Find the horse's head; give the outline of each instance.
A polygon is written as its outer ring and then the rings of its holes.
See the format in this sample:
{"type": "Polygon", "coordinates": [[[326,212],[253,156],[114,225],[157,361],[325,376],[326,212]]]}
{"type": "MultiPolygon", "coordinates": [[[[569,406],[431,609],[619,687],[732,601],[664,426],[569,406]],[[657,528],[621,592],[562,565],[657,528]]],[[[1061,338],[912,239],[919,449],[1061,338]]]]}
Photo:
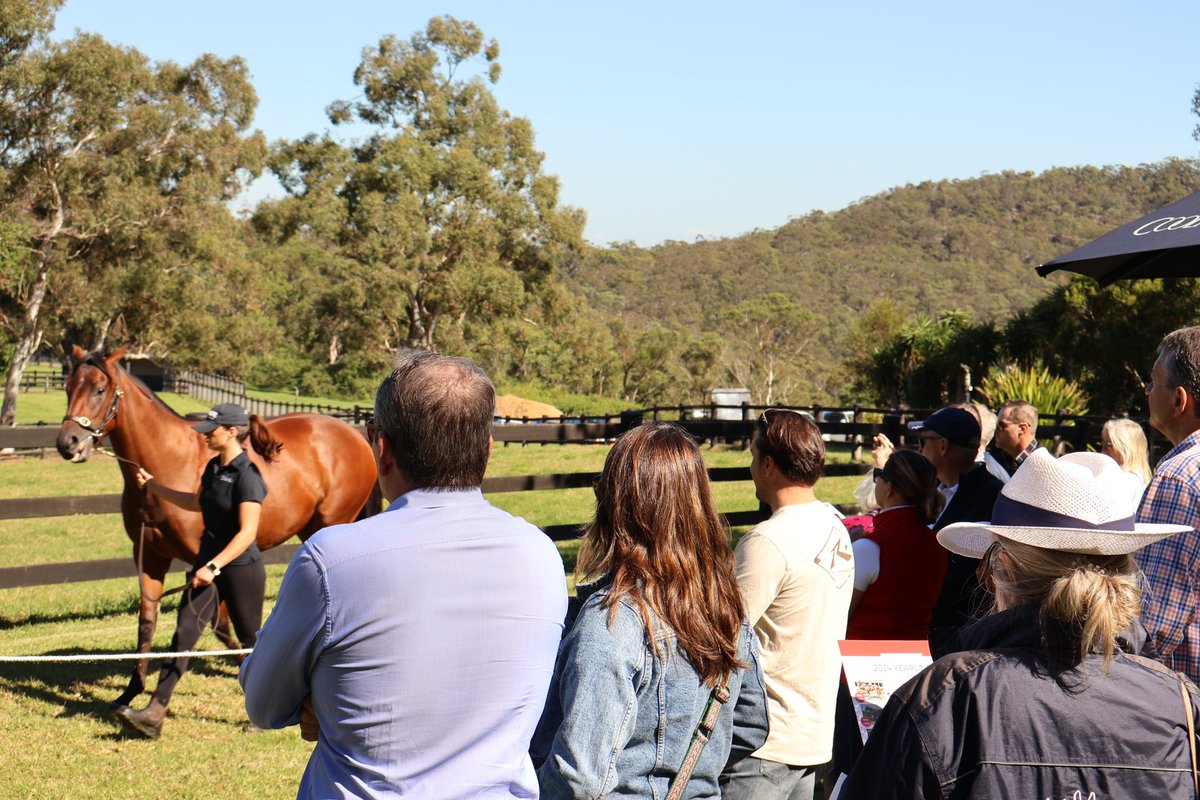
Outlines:
{"type": "Polygon", "coordinates": [[[72,346],[72,369],[65,386],[67,397],[67,410],[56,443],[60,455],[65,459],[75,461],[87,461],[93,439],[97,442],[116,427],[118,403],[123,392],[117,381],[118,363],[127,348],[123,346],[107,356],[98,352],[88,354],[77,346],[72,346]]]}

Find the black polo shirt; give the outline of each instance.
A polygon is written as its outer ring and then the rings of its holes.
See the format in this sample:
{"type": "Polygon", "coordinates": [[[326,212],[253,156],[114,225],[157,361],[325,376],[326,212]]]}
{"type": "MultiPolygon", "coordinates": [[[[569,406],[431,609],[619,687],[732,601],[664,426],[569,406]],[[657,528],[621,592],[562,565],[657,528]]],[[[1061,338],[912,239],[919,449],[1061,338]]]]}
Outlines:
{"type": "MultiPolygon", "coordinates": [[[[227,465],[221,466],[219,455],[208,462],[201,477],[200,503],[205,529],[202,537],[197,567],[207,564],[225,548],[240,529],[239,506],[245,502],[262,503],[268,493],[263,478],[246,453],[242,452],[227,465]]],[[[234,566],[249,563],[260,558],[260,551],[255,541],[246,551],[229,563],[234,566]]]]}

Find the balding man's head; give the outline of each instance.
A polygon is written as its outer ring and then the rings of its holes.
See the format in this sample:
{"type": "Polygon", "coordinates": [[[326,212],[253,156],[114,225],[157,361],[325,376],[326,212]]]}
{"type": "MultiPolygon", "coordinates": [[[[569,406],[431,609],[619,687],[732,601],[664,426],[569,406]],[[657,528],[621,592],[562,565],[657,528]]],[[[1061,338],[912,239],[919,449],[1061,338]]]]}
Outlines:
{"type": "Polygon", "coordinates": [[[375,400],[376,425],[388,437],[397,466],[411,488],[468,488],[481,486],[490,453],[491,429],[495,405],[495,391],[491,382],[479,367],[465,359],[425,352],[416,352],[406,357],[379,387],[375,400]]]}

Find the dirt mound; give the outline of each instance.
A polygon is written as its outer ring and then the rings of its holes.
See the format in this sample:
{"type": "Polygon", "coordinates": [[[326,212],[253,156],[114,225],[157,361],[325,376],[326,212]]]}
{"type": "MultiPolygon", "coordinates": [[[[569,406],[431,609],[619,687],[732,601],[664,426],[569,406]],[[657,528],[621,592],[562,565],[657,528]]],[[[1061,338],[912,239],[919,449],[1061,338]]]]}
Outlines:
{"type": "Polygon", "coordinates": [[[563,416],[562,412],[556,408],[548,404],[508,394],[497,397],[495,416],[521,419],[522,417],[533,418],[549,417],[554,418],[563,416]]]}

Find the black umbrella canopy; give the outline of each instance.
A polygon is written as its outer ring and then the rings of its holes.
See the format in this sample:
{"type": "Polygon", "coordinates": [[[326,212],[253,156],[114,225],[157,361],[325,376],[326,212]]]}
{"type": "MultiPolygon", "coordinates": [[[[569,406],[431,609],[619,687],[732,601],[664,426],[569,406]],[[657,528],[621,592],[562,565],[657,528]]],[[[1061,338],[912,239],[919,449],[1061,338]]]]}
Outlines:
{"type": "Polygon", "coordinates": [[[1196,192],[1162,209],[1112,231],[1073,251],[1038,267],[1037,272],[1043,277],[1056,270],[1067,270],[1095,278],[1103,287],[1121,279],[1200,277],[1200,192],[1196,192]]]}

